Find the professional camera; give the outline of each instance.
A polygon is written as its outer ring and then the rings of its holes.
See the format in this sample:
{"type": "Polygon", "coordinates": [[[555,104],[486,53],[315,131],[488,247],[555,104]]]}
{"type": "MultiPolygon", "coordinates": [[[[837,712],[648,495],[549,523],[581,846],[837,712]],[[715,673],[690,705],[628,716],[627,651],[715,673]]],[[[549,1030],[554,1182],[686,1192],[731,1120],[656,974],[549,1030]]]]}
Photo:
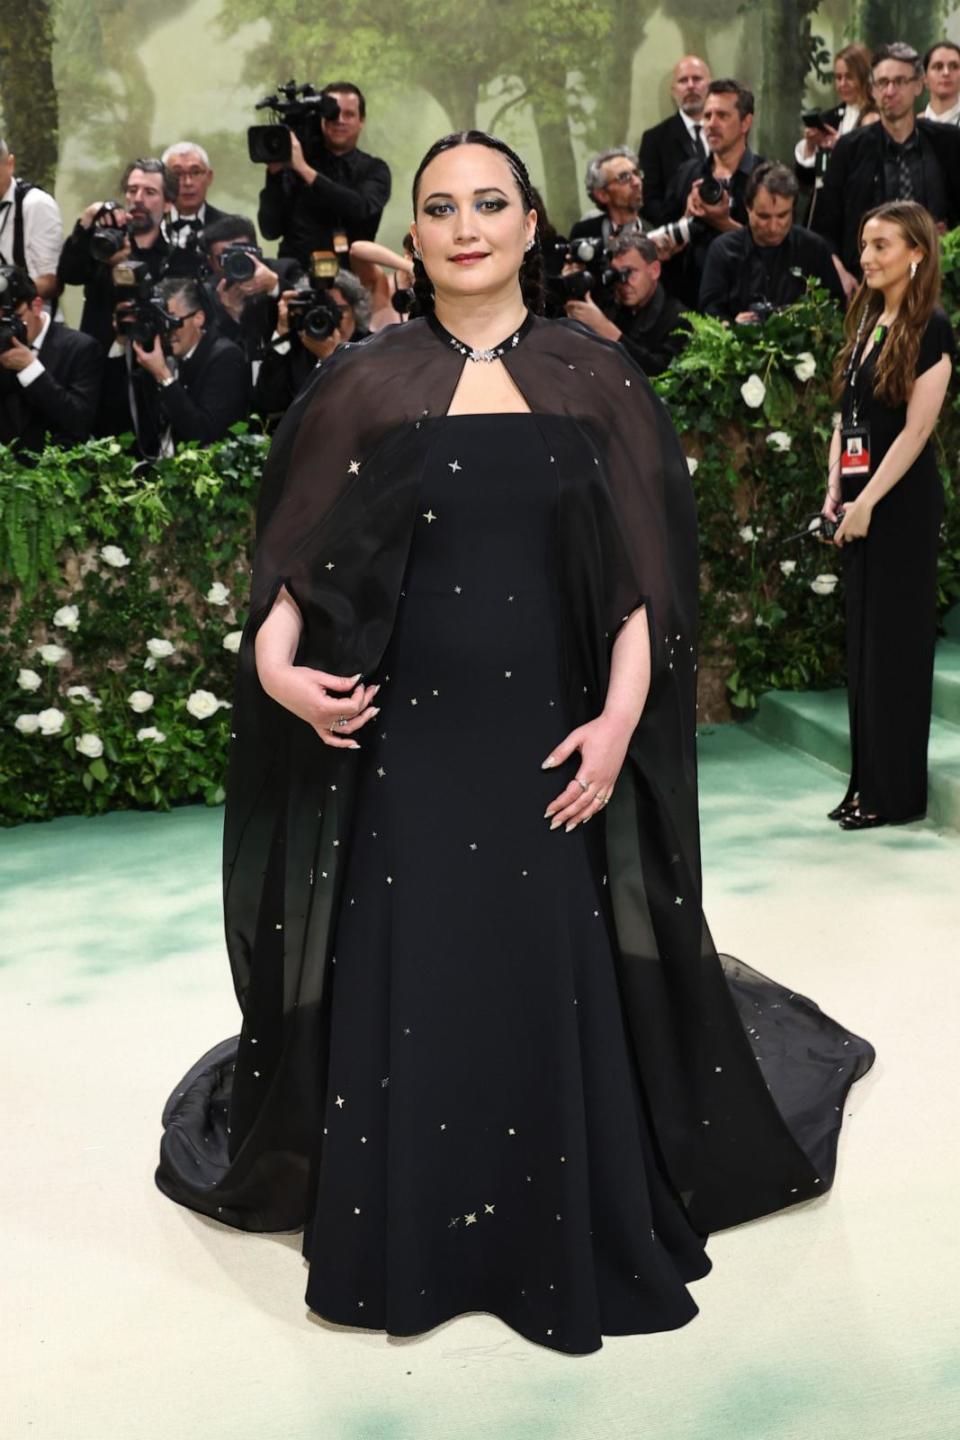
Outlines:
{"type": "Polygon", "coordinates": [[[303,145],[320,134],[320,122],[324,119],[336,119],[340,112],[335,96],[322,94],[310,83],[299,85],[292,79],[256,104],[256,110],[271,109],[278,118],[276,123],[248,127],[248,153],[251,161],[258,164],[285,163],[291,159],[290,131],[295,132],[303,145]]]}
{"type": "Polygon", "coordinates": [[[249,281],[255,275],[258,261],[262,260],[262,253],[259,247],[251,243],[241,241],[225,245],[220,253],[220,266],[228,285],[249,281]]]}
{"type": "Polygon", "coordinates": [[[140,276],[134,271],[132,279],[116,287],[114,299],[115,328],[118,338],[126,338],[150,350],[158,336],[163,342],[175,330],[182,326],[184,320],[167,312],[163,301],[156,292],[153,283],[147,275],[140,276]]]}
{"type": "Polygon", "coordinates": [[[315,251],[310,256],[308,288],[286,302],[290,332],[304,335],[313,340],[320,341],[329,339],[341,324],[341,308],[330,293],[340,266],[336,254],[331,251],[315,251]]]}
{"type": "Polygon", "coordinates": [[[670,222],[648,232],[646,238],[655,243],[666,240],[675,245],[680,246],[687,244],[697,233],[705,227],[705,222],[695,217],[685,216],[675,222],[670,222]]]}
{"type": "Polygon", "coordinates": [[[730,187],[729,180],[718,179],[708,168],[703,175],[699,192],[700,198],[704,205],[712,207],[720,203],[725,195],[729,193],[730,187]]]}
{"type": "Polygon", "coordinates": [[[779,313],[784,307],[776,305],[765,299],[756,299],[749,302],[745,309],[755,316],[755,320],[740,323],[751,323],[764,324],[775,314],[779,313]]]}
{"type": "Polygon", "coordinates": [[[16,308],[23,300],[22,294],[18,293],[17,276],[12,267],[0,268],[0,354],[10,350],[14,341],[18,341],[22,344],[27,344],[27,333],[25,324],[22,318],[16,314],[16,308]]]}
{"type": "Polygon", "coordinates": [[[611,290],[618,282],[618,271],[611,267],[605,267],[601,269],[585,269],[554,277],[551,282],[564,301],[585,299],[588,293],[592,294],[595,300],[600,292],[611,290]]]}
{"type": "Polygon", "coordinates": [[[98,222],[101,216],[114,212],[121,208],[115,201],[106,201],[97,212],[89,239],[89,250],[92,257],[103,263],[109,262],[127,243],[133,232],[129,222],[123,227],[111,225],[98,226],[98,222]]]}

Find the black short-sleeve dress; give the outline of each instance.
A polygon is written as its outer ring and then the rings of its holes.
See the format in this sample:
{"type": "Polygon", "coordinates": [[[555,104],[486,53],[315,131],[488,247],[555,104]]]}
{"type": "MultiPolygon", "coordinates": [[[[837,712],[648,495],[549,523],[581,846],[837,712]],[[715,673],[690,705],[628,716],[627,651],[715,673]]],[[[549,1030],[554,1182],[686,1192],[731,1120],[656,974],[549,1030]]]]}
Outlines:
{"type": "MultiPolygon", "coordinates": [[[[849,707],[852,757],[849,797],[859,795],[860,812],[902,822],[924,816],[927,804],[927,748],[931,714],[936,615],[938,541],[945,500],[933,443],[929,440],[918,458],[891,491],[875,506],[867,538],[844,546],[849,707]]],[[[860,418],[870,426],[873,472],[905,426],[907,404],[893,407],[874,397],[873,382],[879,349],[875,346],[864,362],[859,382],[860,418]]],[[[945,355],[955,358],[955,339],[948,317],[938,307],[932,315],[920,345],[916,373],[919,377],[945,355]]],[[[843,479],[842,494],[845,503],[858,497],[870,477],[860,476],[843,479]]],[[[851,400],[849,388],[843,399],[845,412],[851,400]]]]}

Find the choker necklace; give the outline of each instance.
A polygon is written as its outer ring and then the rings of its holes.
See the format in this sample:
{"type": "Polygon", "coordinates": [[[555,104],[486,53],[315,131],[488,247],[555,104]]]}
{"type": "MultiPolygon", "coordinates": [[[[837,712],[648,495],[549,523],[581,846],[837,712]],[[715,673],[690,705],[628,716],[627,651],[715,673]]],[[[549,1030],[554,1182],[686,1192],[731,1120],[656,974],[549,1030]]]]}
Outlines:
{"type": "Polygon", "coordinates": [[[445,339],[449,346],[470,361],[476,363],[491,363],[499,359],[506,353],[517,347],[531,322],[531,317],[528,312],[520,326],[513,334],[496,346],[485,349],[472,348],[448,332],[433,313],[429,317],[432,326],[441,338],[445,339]]]}

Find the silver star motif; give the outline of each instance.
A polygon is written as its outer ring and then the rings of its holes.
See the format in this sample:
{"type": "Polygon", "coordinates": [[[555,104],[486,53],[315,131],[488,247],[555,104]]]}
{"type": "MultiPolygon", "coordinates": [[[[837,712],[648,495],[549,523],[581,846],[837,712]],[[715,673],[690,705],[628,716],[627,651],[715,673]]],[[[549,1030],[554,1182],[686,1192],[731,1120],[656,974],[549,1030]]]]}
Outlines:
{"type": "Polygon", "coordinates": [[[431,508],[423,514],[423,518],[430,524],[431,523],[438,518],[434,513],[431,508]]]}
{"type": "Polygon", "coordinates": [[[513,1136],[516,1134],[515,1128],[511,1127],[508,1130],[508,1135],[513,1136]]]}
{"type": "Polygon", "coordinates": [[[625,386],[629,388],[631,386],[631,382],[628,378],[625,381],[625,386]]]}
{"type": "Polygon", "coordinates": [[[389,1085],[389,1077],[384,1077],[380,1082],[382,1088],[387,1088],[389,1085]]]}
{"type": "Polygon", "coordinates": [[[356,460],[353,460],[349,463],[348,474],[355,475],[359,474],[360,466],[360,462],[356,460]]]}
{"type": "Polygon", "coordinates": [[[418,702],[417,698],[411,698],[411,702],[410,700],[411,705],[415,706],[419,703],[418,702]]]}
{"type": "Polygon", "coordinates": [[[462,468],[460,465],[458,460],[454,460],[453,462],[448,462],[448,468],[450,468],[453,473],[458,473],[462,468]]]}
{"type": "Polygon", "coordinates": [[[507,597],[508,602],[513,602],[515,598],[512,594],[507,597]]]}
{"type": "Polygon", "coordinates": [[[447,1127],[445,1123],[441,1123],[440,1128],[441,1132],[445,1131],[447,1127]]]}
{"type": "Polygon", "coordinates": [[[332,562],[327,562],[325,567],[328,572],[335,568],[335,564],[332,562]]]}
{"type": "Polygon", "coordinates": [[[459,1225],[460,1217],[456,1216],[457,1217],[452,1217],[449,1223],[448,1228],[455,1228],[459,1225]]]}
{"type": "Polygon", "coordinates": [[[392,885],[393,881],[393,880],[392,876],[387,876],[386,878],[386,882],[388,885],[392,885]]]}
{"type": "Polygon", "coordinates": [[[454,592],[458,595],[462,593],[462,588],[458,585],[454,587],[454,592]]]}
{"type": "Polygon", "coordinates": [[[352,1212],[356,1215],[360,1215],[361,1211],[360,1207],[354,1207],[354,1211],[352,1212]]]}
{"type": "Polygon", "coordinates": [[[511,678],[512,676],[512,672],[511,670],[507,670],[504,672],[505,678],[511,678]]]}
{"type": "Polygon", "coordinates": [[[675,906],[682,906],[683,901],[682,897],[675,897],[675,906]]]}
{"type": "Polygon", "coordinates": [[[367,1143],[367,1137],[363,1136],[362,1136],[360,1140],[360,1143],[365,1144],[367,1143]]]}
{"type": "Polygon", "coordinates": [[[341,1109],[343,1108],[345,1102],[344,1097],[338,1095],[335,1102],[336,1106],[341,1109]]]}
{"type": "Polygon", "coordinates": [[[553,1332],[553,1328],[548,1328],[546,1331],[547,1336],[552,1336],[553,1332]]]}
{"type": "Polygon", "coordinates": [[[484,1204],[484,1214],[494,1215],[495,1206],[491,1204],[484,1204]]]}
{"type": "Polygon", "coordinates": [[[468,1226],[477,1223],[477,1216],[475,1211],[464,1216],[465,1224],[468,1226]]]}
{"type": "Polygon", "coordinates": [[[478,847],[476,842],[471,842],[469,848],[473,851],[477,851],[478,847]]]}
{"type": "Polygon", "coordinates": [[[382,767],[378,767],[377,772],[376,772],[379,778],[384,778],[387,772],[382,767]]]}
{"type": "Polygon", "coordinates": [[[432,694],[435,697],[439,697],[439,690],[435,689],[433,689],[432,694]]]}

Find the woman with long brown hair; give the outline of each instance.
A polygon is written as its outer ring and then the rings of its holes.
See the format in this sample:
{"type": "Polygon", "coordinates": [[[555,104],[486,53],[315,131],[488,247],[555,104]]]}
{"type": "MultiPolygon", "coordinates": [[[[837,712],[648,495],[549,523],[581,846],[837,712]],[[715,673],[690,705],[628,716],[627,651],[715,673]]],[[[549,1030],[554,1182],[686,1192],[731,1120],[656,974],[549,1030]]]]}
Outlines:
{"type": "Polygon", "coordinates": [[[851,43],[839,50],[834,58],[834,83],[839,103],[835,108],[819,112],[819,124],[805,127],[795,150],[796,172],[806,199],[800,208],[805,214],[804,225],[812,223],[819,185],[836,142],[840,137],[880,119],[872,93],[872,58],[869,49],[861,43],[851,43]]]}
{"type": "Polygon", "coordinates": [[[834,520],[843,517],[834,542],[842,548],[846,584],[848,676],[852,761],[850,782],[844,801],[829,814],[847,831],[923,817],[927,802],[927,746],[930,722],[935,635],[938,537],[943,511],[943,488],[930,439],[946,395],[956,346],[950,324],[939,305],[939,238],[930,212],[914,201],[888,202],[868,213],[861,224],[860,249],[863,278],[845,319],[846,340],[836,362],[834,383],[842,414],[832,436],[825,514],[834,520]]]}

